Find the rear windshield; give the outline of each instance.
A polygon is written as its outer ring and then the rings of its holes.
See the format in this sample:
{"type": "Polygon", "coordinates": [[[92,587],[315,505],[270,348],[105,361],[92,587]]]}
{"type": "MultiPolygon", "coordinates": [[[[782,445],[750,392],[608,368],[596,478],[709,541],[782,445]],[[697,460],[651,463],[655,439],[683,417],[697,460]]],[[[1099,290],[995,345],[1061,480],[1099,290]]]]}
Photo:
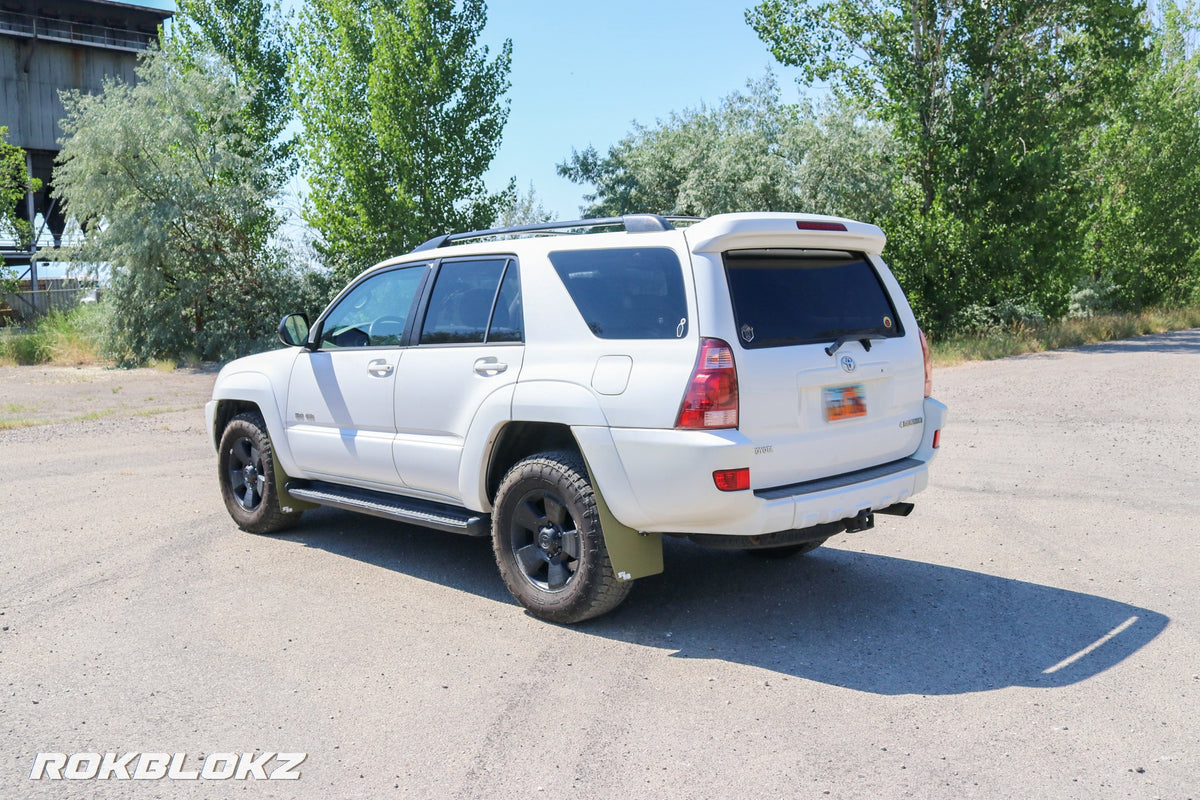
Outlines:
{"type": "Polygon", "coordinates": [[[616,249],[558,251],[549,254],[550,260],[583,318],[595,336],[606,339],[681,339],[687,332],[686,301],[680,261],[674,251],[666,248],[620,248],[616,249]]]}
{"type": "Polygon", "coordinates": [[[748,349],[828,342],[849,334],[877,334],[888,338],[904,335],[893,305],[875,269],[864,254],[836,251],[804,250],[747,250],[725,252],[724,260],[738,334],[742,346],[748,349]]]}

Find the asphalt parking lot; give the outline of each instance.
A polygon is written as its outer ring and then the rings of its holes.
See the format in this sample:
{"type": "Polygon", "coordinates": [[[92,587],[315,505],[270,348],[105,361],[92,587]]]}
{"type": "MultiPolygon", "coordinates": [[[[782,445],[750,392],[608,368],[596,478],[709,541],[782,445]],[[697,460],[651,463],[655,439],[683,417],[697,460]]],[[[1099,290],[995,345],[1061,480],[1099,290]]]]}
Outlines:
{"type": "Polygon", "coordinates": [[[157,373],[144,378],[143,402],[112,410],[113,398],[142,383],[141,373],[0,368],[0,411],[46,424],[0,429],[0,798],[640,798],[1200,798],[1200,330],[940,370],[934,391],[952,410],[931,484],[908,519],[881,518],[873,531],[847,535],[803,558],[774,563],[668,542],[665,574],[643,580],[616,613],[570,629],[527,616],[505,592],[487,543],[328,510],[311,512],[287,535],[260,538],[235,529],[221,503],[201,411],[213,374],[157,373]],[[30,780],[38,754],[183,754],[173,777],[30,780]],[[296,780],[268,780],[272,767],[221,780],[215,754],[305,753],[296,780]],[[187,779],[212,757],[212,777],[187,779]]]}

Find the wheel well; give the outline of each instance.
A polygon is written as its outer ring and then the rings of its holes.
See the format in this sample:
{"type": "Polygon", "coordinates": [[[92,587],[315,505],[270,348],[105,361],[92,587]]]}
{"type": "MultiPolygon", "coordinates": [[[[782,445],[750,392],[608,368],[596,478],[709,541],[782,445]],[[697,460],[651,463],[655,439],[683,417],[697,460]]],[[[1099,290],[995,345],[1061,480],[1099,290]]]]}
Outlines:
{"type": "Polygon", "coordinates": [[[534,422],[511,422],[502,429],[493,448],[487,474],[487,497],[493,504],[500,484],[508,470],[519,461],[533,454],[550,450],[566,450],[579,451],[579,447],[568,425],[556,423],[534,422]]]}
{"type": "Polygon", "coordinates": [[[214,446],[218,446],[225,428],[231,419],[244,412],[252,412],[261,413],[259,407],[254,402],[239,400],[222,400],[218,403],[214,421],[214,446]]]}

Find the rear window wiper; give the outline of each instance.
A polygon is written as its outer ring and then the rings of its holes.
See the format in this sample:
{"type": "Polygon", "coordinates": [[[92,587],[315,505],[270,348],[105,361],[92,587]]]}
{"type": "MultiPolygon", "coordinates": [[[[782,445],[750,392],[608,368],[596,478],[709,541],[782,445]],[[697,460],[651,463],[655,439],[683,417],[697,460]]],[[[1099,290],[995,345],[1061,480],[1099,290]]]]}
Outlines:
{"type": "Polygon", "coordinates": [[[871,342],[875,340],[883,340],[891,337],[879,333],[877,329],[868,329],[866,330],[856,331],[843,334],[834,340],[835,341],[824,349],[828,356],[833,356],[845,343],[858,340],[866,351],[870,351],[871,347],[871,342]]]}

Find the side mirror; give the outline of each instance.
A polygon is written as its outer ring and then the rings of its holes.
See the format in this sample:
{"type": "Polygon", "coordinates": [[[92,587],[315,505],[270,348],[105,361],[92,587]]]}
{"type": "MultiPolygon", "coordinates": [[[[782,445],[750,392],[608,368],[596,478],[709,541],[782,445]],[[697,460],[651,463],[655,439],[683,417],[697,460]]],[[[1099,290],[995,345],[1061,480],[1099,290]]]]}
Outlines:
{"type": "Polygon", "coordinates": [[[279,324],[278,333],[279,338],[285,345],[307,347],[310,328],[307,316],[302,314],[290,314],[284,317],[279,324]]]}

